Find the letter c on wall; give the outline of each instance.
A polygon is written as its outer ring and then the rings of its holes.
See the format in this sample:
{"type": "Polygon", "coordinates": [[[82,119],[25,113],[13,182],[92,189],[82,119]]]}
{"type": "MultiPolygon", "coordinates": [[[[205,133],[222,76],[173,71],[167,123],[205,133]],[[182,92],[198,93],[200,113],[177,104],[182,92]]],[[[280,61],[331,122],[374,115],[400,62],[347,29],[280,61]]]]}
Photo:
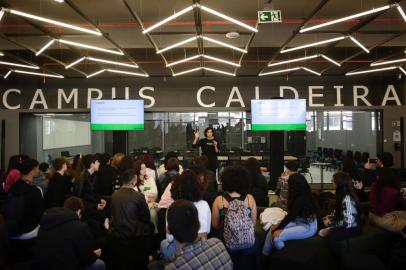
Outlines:
{"type": "Polygon", "coordinates": [[[204,90],[210,90],[214,92],[215,92],[215,87],[209,86],[204,86],[200,88],[199,89],[197,93],[197,100],[200,106],[205,107],[213,107],[215,106],[215,102],[208,104],[203,103],[201,99],[201,95],[204,90]]]}
{"type": "Polygon", "coordinates": [[[9,94],[13,92],[21,95],[21,90],[17,89],[9,89],[5,91],[3,95],[3,104],[6,109],[14,110],[16,109],[20,109],[20,104],[15,106],[10,106],[7,100],[9,94]]]}

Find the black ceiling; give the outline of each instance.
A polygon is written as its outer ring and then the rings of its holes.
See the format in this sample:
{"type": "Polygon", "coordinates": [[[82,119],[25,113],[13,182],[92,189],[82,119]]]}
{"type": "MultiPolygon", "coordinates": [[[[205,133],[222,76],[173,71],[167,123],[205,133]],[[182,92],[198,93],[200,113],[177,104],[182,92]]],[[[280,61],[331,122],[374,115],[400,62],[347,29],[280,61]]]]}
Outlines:
{"type": "MultiPolygon", "coordinates": [[[[393,59],[406,57],[404,52],[406,43],[406,24],[396,7],[380,12],[305,33],[297,33],[302,25],[310,26],[397,2],[406,12],[406,6],[402,1],[370,0],[224,0],[66,0],[62,3],[52,0],[0,0],[0,7],[16,10],[90,29],[98,28],[104,35],[96,36],[30,19],[26,19],[6,11],[0,23],[0,52],[5,55],[0,57],[0,61],[37,65],[41,68],[35,72],[60,74],[67,78],[83,77],[102,69],[116,69],[147,74],[151,76],[171,76],[176,73],[193,68],[206,67],[233,73],[237,76],[258,76],[258,74],[275,70],[304,66],[325,75],[343,75],[348,71],[368,69],[371,62],[383,59],[393,59]],[[258,29],[256,33],[197,8],[146,34],[141,33],[144,29],[193,4],[200,4],[227,15],[258,29]],[[87,44],[113,50],[123,50],[124,56],[116,55],[70,46],[56,42],[38,56],[34,54],[52,39],[63,39],[87,44]],[[369,49],[370,53],[365,52],[349,39],[281,54],[279,50],[350,34],[369,49]],[[200,39],[196,40],[158,55],[155,51],[196,35],[201,35],[230,44],[239,48],[249,50],[246,54],[200,39]],[[282,10],[282,23],[257,24],[257,11],[267,9],[282,10]],[[85,55],[129,64],[136,63],[141,67],[137,69],[85,60],[69,69],[64,67],[85,55]],[[168,68],[166,64],[202,53],[241,64],[241,67],[235,67],[209,59],[200,58],[168,68]],[[267,67],[268,63],[308,56],[315,54],[323,54],[341,63],[341,68],[321,57],[314,58],[310,60],[271,67],[267,67]],[[235,39],[226,39],[225,34],[233,31],[237,32],[241,35],[235,39]]],[[[206,70],[200,70],[181,76],[226,76],[206,70]]],[[[290,76],[301,75],[316,76],[304,70],[291,71],[290,76]]],[[[0,74],[5,75],[11,68],[5,65],[0,65],[0,74]]],[[[105,72],[96,76],[127,76],[105,72]]],[[[14,74],[11,76],[27,76],[20,74],[14,74]]]]}

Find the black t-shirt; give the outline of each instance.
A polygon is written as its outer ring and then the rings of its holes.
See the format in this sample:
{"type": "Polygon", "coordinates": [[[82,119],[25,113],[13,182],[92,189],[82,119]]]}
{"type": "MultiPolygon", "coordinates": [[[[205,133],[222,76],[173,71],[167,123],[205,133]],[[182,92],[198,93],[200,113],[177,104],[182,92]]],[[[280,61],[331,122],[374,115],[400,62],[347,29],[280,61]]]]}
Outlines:
{"type": "MultiPolygon", "coordinates": [[[[217,163],[217,157],[218,153],[216,153],[213,141],[216,139],[209,140],[211,139],[203,138],[205,139],[200,139],[197,143],[192,145],[194,149],[195,148],[200,147],[203,155],[207,156],[209,162],[209,166],[211,166],[217,163]]],[[[218,142],[216,140],[217,144],[217,148],[218,150],[220,146],[218,142]]]]}

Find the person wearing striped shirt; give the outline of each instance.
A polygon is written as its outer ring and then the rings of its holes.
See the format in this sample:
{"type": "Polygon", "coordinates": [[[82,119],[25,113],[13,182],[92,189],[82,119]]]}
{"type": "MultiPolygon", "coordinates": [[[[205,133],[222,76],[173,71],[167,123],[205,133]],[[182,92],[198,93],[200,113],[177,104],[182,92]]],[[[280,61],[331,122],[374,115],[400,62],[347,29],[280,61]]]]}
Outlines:
{"type": "Polygon", "coordinates": [[[360,233],[360,221],[359,200],[354,189],[351,177],[346,173],[342,172],[338,172],[333,176],[333,180],[332,182],[336,190],[336,207],[333,213],[323,218],[323,222],[326,228],[320,230],[319,235],[323,237],[327,236],[333,240],[342,240],[347,239],[360,233]]]}

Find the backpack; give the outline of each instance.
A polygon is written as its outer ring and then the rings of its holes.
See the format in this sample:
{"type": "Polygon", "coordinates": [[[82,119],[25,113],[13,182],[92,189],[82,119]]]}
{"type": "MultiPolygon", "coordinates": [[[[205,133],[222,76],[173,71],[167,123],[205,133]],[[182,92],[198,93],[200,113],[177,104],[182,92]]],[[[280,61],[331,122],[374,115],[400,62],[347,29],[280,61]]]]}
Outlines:
{"type": "Polygon", "coordinates": [[[224,193],[224,198],[229,202],[229,206],[225,214],[224,223],[224,230],[223,234],[226,247],[233,250],[239,249],[243,249],[251,247],[255,244],[255,240],[254,225],[251,218],[249,214],[250,212],[247,206],[244,201],[245,197],[236,198],[232,198],[228,193],[224,193]]]}

